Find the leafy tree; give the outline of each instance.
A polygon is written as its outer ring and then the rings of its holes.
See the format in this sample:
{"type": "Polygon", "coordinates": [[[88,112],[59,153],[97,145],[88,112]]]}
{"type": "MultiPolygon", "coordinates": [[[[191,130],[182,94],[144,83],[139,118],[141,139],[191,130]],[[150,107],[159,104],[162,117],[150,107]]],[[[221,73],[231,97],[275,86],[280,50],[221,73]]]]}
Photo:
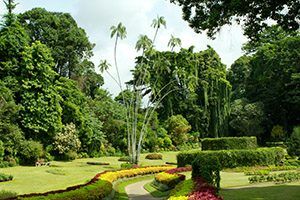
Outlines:
{"type": "Polygon", "coordinates": [[[250,63],[251,57],[246,56],[242,56],[233,63],[227,73],[227,75],[228,79],[232,86],[232,92],[231,99],[234,100],[239,99],[245,97],[246,93],[246,87],[248,76],[249,78],[251,68],[250,67],[250,63]]]}
{"type": "Polygon", "coordinates": [[[4,144],[3,146],[5,151],[4,152],[6,156],[16,157],[16,155],[20,147],[21,141],[25,139],[22,132],[17,125],[17,119],[20,108],[20,107],[15,104],[11,90],[4,86],[4,82],[0,81],[0,135],[0,139],[4,144]]]}
{"type": "Polygon", "coordinates": [[[276,125],[272,128],[271,132],[271,136],[273,140],[277,141],[280,140],[278,141],[283,141],[285,138],[287,133],[286,132],[283,128],[283,127],[279,125],[276,125]]]}
{"type": "Polygon", "coordinates": [[[191,129],[191,127],[187,120],[181,115],[173,115],[175,116],[171,116],[166,122],[166,126],[169,133],[171,137],[172,143],[176,146],[178,146],[187,142],[188,141],[188,137],[187,134],[191,129]]]}
{"type": "Polygon", "coordinates": [[[22,55],[22,60],[20,64],[20,77],[23,77],[20,81],[20,90],[18,94],[19,102],[22,107],[20,114],[20,124],[27,138],[31,138],[37,140],[42,140],[46,143],[58,132],[61,130],[62,124],[61,120],[62,110],[59,103],[61,99],[53,84],[56,73],[52,70],[53,62],[49,49],[44,45],[39,42],[34,42],[31,47],[26,47],[22,55]]]}
{"type": "Polygon", "coordinates": [[[229,123],[231,127],[237,136],[256,136],[261,137],[264,132],[264,128],[263,124],[265,119],[265,116],[263,108],[263,104],[259,102],[254,103],[250,103],[245,99],[237,99],[232,103],[231,108],[230,121],[229,123]]]}
{"type": "Polygon", "coordinates": [[[260,47],[269,43],[275,43],[280,40],[282,40],[288,37],[291,37],[299,35],[299,31],[288,31],[284,30],[281,26],[277,25],[273,25],[269,27],[266,27],[263,31],[256,35],[256,40],[251,40],[244,44],[243,46],[243,50],[247,53],[253,53],[257,51],[260,47]]]}
{"type": "Polygon", "coordinates": [[[273,20],[283,27],[284,30],[299,30],[299,22],[296,20],[299,19],[299,9],[300,5],[299,1],[291,0],[278,0],[266,1],[252,0],[246,1],[238,0],[232,1],[222,0],[216,1],[208,0],[170,0],[170,2],[175,3],[182,7],[183,15],[183,19],[188,22],[191,27],[198,33],[202,31],[207,31],[208,36],[213,37],[217,31],[221,30],[221,27],[227,24],[232,24],[233,20],[243,24],[245,34],[251,39],[256,38],[257,34],[263,30],[267,25],[266,20],[273,20]]]}
{"type": "Polygon", "coordinates": [[[19,20],[28,33],[32,42],[39,41],[44,44],[48,46],[51,50],[55,65],[53,67],[58,74],[69,77],[81,75],[87,66],[83,65],[82,61],[91,57],[94,45],[90,43],[86,34],[84,30],[78,26],[76,22],[69,13],[49,12],[42,8],[34,8],[34,9],[27,11],[23,13],[18,16],[19,20]]]}
{"type": "Polygon", "coordinates": [[[290,131],[290,127],[295,126],[300,123],[299,113],[300,111],[300,95],[299,91],[300,79],[300,59],[298,50],[300,47],[300,39],[299,35],[294,37],[288,37],[272,44],[268,43],[259,48],[257,52],[253,56],[250,62],[251,72],[247,80],[246,95],[251,102],[255,102],[259,101],[264,104],[265,112],[269,120],[270,127],[267,128],[269,132],[273,125],[282,124],[285,130],[290,131]]]}

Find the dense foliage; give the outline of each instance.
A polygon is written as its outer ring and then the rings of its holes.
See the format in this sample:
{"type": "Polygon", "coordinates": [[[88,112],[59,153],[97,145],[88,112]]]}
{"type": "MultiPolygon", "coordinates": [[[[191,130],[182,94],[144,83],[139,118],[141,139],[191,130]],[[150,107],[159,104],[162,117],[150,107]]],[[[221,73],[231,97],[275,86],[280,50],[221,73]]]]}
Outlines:
{"type": "Polygon", "coordinates": [[[201,140],[201,146],[202,150],[217,150],[236,149],[253,149],[257,148],[257,142],[256,137],[225,137],[223,138],[205,138],[201,140]]]}
{"type": "Polygon", "coordinates": [[[196,150],[192,151],[182,152],[177,155],[177,161],[178,167],[181,167],[192,164],[196,157],[202,157],[206,158],[215,157],[219,159],[220,164],[222,168],[231,168],[243,166],[250,166],[263,165],[261,166],[270,165],[275,165],[279,164],[284,159],[285,153],[284,149],[277,147],[272,148],[264,148],[252,149],[230,150],[208,151],[202,151],[196,150]]]}
{"type": "Polygon", "coordinates": [[[299,23],[297,20],[299,17],[299,1],[287,0],[282,1],[280,0],[264,1],[254,0],[244,1],[240,0],[230,1],[222,0],[218,1],[206,0],[170,0],[170,2],[175,3],[182,7],[183,17],[196,32],[207,31],[207,34],[212,37],[215,33],[221,29],[221,27],[227,24],[231,24],[235,21],[242,24],[244,28],[245,35],[252,39],[255,39],[258,33],[268,26],[267,20],[273,20],[287,30],[299,30],[299,23]]]}

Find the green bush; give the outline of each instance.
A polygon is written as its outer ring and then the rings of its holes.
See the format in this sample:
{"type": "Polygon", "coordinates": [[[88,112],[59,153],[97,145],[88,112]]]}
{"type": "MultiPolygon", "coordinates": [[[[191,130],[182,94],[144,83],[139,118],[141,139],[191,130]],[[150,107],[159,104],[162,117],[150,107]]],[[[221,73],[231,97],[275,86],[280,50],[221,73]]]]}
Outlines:
{"type": "Polygon", "coordinates": [[[88,165],[111,165],[109,163],[103,162],[87,162],[88,165]]]}
{"type": "Polygon", "coordinates": [[[0,199],[14,199],[17,195],[17,193],[12,191],[1,190],[0,193],[0,199]]]}
{"type": "Polygon", "coordinates": [[[31,140],[27,140],[29,141],[23,141],[21,145],[20,150],[18,153],[19,158],[20,160],[20,164],[25,165],[34,165],[36,161],[40,158],[44,156],[44,152],[42,144],[39,142],[31,140]]]}
{"type": "Polygon", "coordinates": [[[65,153],[57,156],[57,158],[58,160],[69,161],[75,160],[78,156],[76,152],[74,151],[69,151],[65,153]]]}
{"type": "Polygon", "coordinates": [[[12,175],[8,175],[6,174],[0,173],[0,182],[2,182],[9,181],[13,179],[13,176],[12,175]]]}
{"type": "Polygon", "coordinates": [[[109,195],[111,193],[112,189],[112,184],[107,181],[101,180],[99,180],[94,183],[84,187],[78,188],[80,189],[73,190],[66,192],[54,194],[50,194],[46,196],[38,196],[25,198],[23,199],[38,200],[85,200],[98,199],[102,199],[109,195]]]}
{"type": "Polygon", "coordinates": [[[3,143],[0,139],[0,160],[3,160],[4,154],[4,148],[3,143]]]}
{"type": "Polygon", "coordinates": [[[192,173],[192,177],[194,178],[201,177],[210,184],[214,186],[218,189],[220,188],[220,170],[222,169],[221,164],[217,155],[211,154],[198,154],[192,164],[192,169],[193,167],[192,173]]]}
{"type": "Polygon", "coordinates": [[[161,160],[162,158],[162,154],[154,153],[146,155],[145,159],[146,157],[146,159],[155,160],[161,160]]]}
{"type": "Polygon", "coordinates": [[[201,140],[202,150],[220,150],[239,149],[253,149],[257,148],[257,141],[256,137],[225,137],[221,138],[205,138],[201,140]]]}
{"type": "Polygon", "coordinates": [[[118,160],[118,161],[123,162],[129,162],[130,161],[130,157],[128,156],[123,156],[125,157],[120,157],[118,160]]]}
{"type": "Polygon", "coordinates": [[[248,179],[250,183],[267,182],[283,183],[296,181],[300,180],[300,172],[283,172],[283,173],[267,175],[267,176],[262,175],[260,176],[253,176],[248,178],[248,179]]]}
{"type": "Polygon", "coordinates": [[[277,147],[272,148],[262,148],[247,150],[231,150],[209,151],[192,151],[182,152],[177,155],[177,161],[178,167],[183,167],[187,165],[191,165],[195,159],[199,155],[210,156],[214,156],[218,158],[222,168],[232,168],[246,166],[251,166],[262,165],[260,166],[269,165],[278,165],[283,160],[285,152],[283,148],[277,147]]]}
{"type": "Polygon", "coordinates": [[[292,156],[300,156],[300,126],[293,128],[293,132],[291,136],[288,141],[288,153],[292,156]]]}

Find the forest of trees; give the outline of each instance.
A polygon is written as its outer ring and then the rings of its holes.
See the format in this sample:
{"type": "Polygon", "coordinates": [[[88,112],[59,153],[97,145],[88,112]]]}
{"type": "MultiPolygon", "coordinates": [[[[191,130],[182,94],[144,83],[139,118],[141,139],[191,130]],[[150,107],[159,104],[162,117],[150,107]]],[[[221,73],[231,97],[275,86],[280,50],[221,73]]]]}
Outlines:
{"type": "MultiPolygon", "coordinates": [[[[13,1],[6,1],[7,13],[2,20],[0,30],[0,158],[3,163],[33,164],[38,158],[66,160],[71,160],[77,157],[95,157],[104,155],[129,154],[128,117],[136,121],[136,126],[130,127],[138,135],[142,134],[142,151],[164,151],[197,148],[200,139],[206,137],[239,136],[256,136],[261,145],[269,141],[285,141],[289,139],[295,127],[300,125],[300,36],[297,30],[288,30],[283,26],[276,25],[266,28],[243,46],[245,54],[235,61],[230,67],[226,67],[214,49],[208,46],[205,51],[195,52],[193,46],[187,49],[182,48],[178,51],[174,51],[174,47],[180,46],[180,39],[173,36],[169,42],[170,51],[157,51],[154,44],[160,27],[166,24],[162,17],[154,20],[155,35],[152,40],[145,36],[141,36],[137,43],[137,51],[142,50],[141,55],[136,58],[136,65],[132,73],[133,77],[121,93],[115,97],[101,87],[104,83],[102,75],[96,72],[96,67],[91,60],[94,45],[90,41],[85,31],[79,27],[71,15],[66,13],[50,12],[42,8],[36,8],[17,15],[13,13],[15,5],[13,1]],[[145,96],[149,96],[150,102],[146,107],[142,102],[145,96]],[[143,115],[148,115],[149,123],[144,122],[143,115]],[[130,108],[126,105],[135,105],[130,108]],[[151,115],[147,114],[150,109],[151,115]]],[[[99,66],[102,72],[106,71],[109,65],[105,60],[99,66]]],[[[122,27],[116,26],[112,35],[117,34],[116,45],[118,37],[122,38],[117,29],[122,27]]],[[[299,142],[300,138],[299,132],[297,137],[293,135],[299,142]]],[[[123,28],[123,34],[127,30],[123,28]]]]}

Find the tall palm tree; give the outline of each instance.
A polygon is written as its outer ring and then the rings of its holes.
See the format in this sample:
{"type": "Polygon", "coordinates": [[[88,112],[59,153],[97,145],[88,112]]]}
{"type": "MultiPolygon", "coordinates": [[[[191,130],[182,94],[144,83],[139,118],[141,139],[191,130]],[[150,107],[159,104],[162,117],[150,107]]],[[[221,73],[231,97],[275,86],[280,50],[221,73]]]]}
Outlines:
{"type": "Polygon", "coordinates": [[[156,28],[155,34],[153,40],[152,39],[153,43],[154,44],[158,31],[161,26],[164,26],[166,29],[166,22],[163,16],[157,16],[157,18],[155,19],[153,19],[152,24],[151,26],[155,28],[156,28]]]}
{"type": "Polygon", "coordinates": [[[109,76],[116,82],[119,87],[120,87],[119,83],[118,82],[115,78],[116,77],[113,77],[111,73],[108,71],[109,67],[111,67],[111,65],[106,61],[108,60],[101,60],[99,66],[100,71],[102,74],[105,70],[109,76]]]}
{"type": "Polygon", "coordinates": [[[180,38],[177,38],[172,35],[171,36],[171,37],[168,43],[168,46],[171,47],[171,51],[173,51],[174,47],[178,46],[181,47],[181,42],[180,38]]]}
{"type": "Polygon", "coordinates": [[[121,81],[118,67],[117,62],[117,51],[116,53],[118,41],[119,38],[122,39],[126,38],[126,33],[127,35],[126,28],[121,22],[116,26],[113,26],[110,28],[111,32],[111,38],[113,38],[115,36],[114,54],[114,60],[117,73],[119,85],[120,85],[120,89],[122,90],[122,85],[121,81]]]}
{"type": "Polygon", "coordinates": [[[143,50],[141,51],[145,52],[144,51],[151,48],[152,47],[152,43],[151,39],[149,39],[147,35],[140,35],[135,47],[137,51],[143,50]]]}

